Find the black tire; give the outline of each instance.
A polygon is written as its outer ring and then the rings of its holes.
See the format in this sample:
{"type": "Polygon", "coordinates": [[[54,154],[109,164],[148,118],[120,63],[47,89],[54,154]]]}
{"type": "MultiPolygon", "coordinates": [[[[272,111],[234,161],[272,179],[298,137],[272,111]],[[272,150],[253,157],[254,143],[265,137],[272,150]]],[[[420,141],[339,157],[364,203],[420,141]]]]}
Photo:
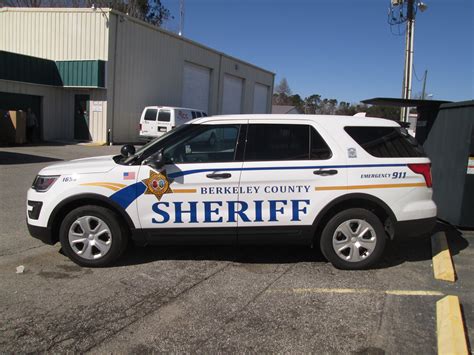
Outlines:
{"type": "MultiPolygon", "coordinates": [[[[69,257],[72,261],[81,266],[92,267],[101,267],[108,266],[115,262],[123,253],[127,247],[128,237],[126,228],[121,224],[118,216],[112,211],[103,207],[92,205],[85,205],[77,208],[68,213],[61,224],[59,232],[59,238],[64,254],[69,257]],[[91,215],[92,219],[97,218],[104,221],[110,232],[105,233],[107,240],[110,236],[111,243],[109,249],[105,252],[103,256],[96,256],[96,259],[90,259],[82,257],[74,250],[69,241],[69,232],[72,225],[80,218],[91,215]]],[[[99,249],[96,249],[100,254],[99,249]]]]}
{"type": "MultiPolygon", "coordinates": [[[[320,245],[322,253],[332,265],[339,269],[354,270],[366,269],[376,264],[381,257],[385,248],[387,237],[382,223],[376,215],[369,211],[361,208],[351,208],[338,213],[331,218],[323,229],[320,240],[320,245]],[[343,245],[348,245],[350,242],[345,240],[345,234],[338,232],[337,236],[335,235],[336,231],[345,222],[349,222],[350,227],[353,231],[357,231],[358,226],[367,223],[372,227],[373,232],[369,230],[363,237],[372,240],[375,236],[375,247],[371,252],[359,245],[353,244],[343,249],[343,245]],[[340,248],[341,252],[337,253],[333,244],[333,236],[336,243],[342,243],[340,248]],[[358,253],[359,257],[355,256],[356,261],[348,261],[351,257],[352,253],[358,253]],[[362,221],[359,224],[356,220],[362,221]],[[344,256],[348,260],[343,260],[344,256]]],[[[355,243],[359,237],[355,236],[355,243]]]]}

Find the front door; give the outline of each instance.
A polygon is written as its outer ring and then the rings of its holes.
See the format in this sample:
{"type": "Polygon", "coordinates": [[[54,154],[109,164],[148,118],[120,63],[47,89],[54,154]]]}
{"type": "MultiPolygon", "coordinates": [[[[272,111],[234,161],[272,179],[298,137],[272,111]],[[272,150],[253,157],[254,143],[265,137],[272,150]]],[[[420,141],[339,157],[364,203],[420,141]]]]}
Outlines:
{"type": "Polygon", "coordinates": [[[214,244],[232,244],[236,242],[237,213],[238,189],[242,165],[242,160],[238,158],[237,151],[241,126],[239,121],[228,121],[224,124],[198,125],[185,136],[164,149],[164,155],[167,163],[162,170],[156,170],[146,165],[140,166],[138,181],[142,180],[144,193],[137,201],[137,205],[141,226],[145,231],[148,242],[155,244],[169,244],[184,243],[199,244],[208,242],[214,244]]]}
{"type": "Polygon", "coordinates": [[[89,95],[75,95],[74,114],[74,139],[79,140],[91,140],[89,128],[89,103],[90,99],[89,95]]]}
{"type": "Polygon", "coordinates": [[[274,119],[270,120],[253,121],[249,126],[240,186],[241,193],[239,199],[248,213],[238,220],[238,244],[257,244],[276,243],[307,244],[312,238],[312,225],[318,212],[338,193],[342,193],[347,183],[346,170],[335,167],[346,160],[334,142],[310,121],[292,119],[291,121],[274,119]],[[339,187],[341,191],[333,191],[339,187]]]}

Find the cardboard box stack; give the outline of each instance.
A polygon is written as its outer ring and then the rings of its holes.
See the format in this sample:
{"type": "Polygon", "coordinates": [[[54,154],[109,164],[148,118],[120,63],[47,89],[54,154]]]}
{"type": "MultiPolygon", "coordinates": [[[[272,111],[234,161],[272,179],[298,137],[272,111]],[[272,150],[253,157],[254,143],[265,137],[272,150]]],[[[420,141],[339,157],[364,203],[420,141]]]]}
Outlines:
{"type": "Polygon", "coordinates": [[[22,111],[0,111],[0,143],[5,144],[22,144],[26,143],[26,112],[22,111]]]}

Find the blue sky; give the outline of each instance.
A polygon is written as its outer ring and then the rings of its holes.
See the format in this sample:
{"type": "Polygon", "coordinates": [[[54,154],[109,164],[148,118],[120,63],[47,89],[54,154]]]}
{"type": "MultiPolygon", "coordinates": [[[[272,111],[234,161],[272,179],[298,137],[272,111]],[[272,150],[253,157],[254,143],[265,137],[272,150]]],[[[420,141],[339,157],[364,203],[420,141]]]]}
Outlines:
{"type": "MultiPolygon", "coordinates": [[[[341,101],[357,102],[364,99],[378,96],[399,97],[401,93],[404,59],[404,36],[393,35],[387,22],[389,0],[185,0],[185,17],[184,36],[231,55],[250,62],[276,73],[275,85],[285,76],[293,92],[304,97],[314,93],[341,101]]],[[[421,80],[424,70],[428,69],[427,91],[436,99],[444,99],[456,101],[474,98],[474,9],[472,0],[426,0],[429,9],[424,13],[418,12],[415,33],[415,72],[421,80]]],[[[176,31],[179,15],[179,0],[162,0],[176,18],[164,26],[176,31]]],[[[421,92],[422,83],[413,77],[413,93],[421,92]]]]}

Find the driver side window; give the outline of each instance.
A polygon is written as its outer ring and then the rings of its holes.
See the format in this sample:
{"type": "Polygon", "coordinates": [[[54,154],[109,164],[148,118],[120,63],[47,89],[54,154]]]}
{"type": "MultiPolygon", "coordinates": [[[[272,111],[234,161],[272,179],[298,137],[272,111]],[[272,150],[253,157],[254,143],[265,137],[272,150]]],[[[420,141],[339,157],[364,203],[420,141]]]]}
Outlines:
{"type": "Polygon", "coordinates": [[[222,126],[210,125],[203,125],[198,131],[193,131],[191,135],[184,137],[179,141],[171,146],[165,149],[164,154],[165,160],[173,164],[190,163],[201,163],[224,162],[229,162],[234,161],[237,142],[240,126],[238,125],[226,125],[222,126]]]}

